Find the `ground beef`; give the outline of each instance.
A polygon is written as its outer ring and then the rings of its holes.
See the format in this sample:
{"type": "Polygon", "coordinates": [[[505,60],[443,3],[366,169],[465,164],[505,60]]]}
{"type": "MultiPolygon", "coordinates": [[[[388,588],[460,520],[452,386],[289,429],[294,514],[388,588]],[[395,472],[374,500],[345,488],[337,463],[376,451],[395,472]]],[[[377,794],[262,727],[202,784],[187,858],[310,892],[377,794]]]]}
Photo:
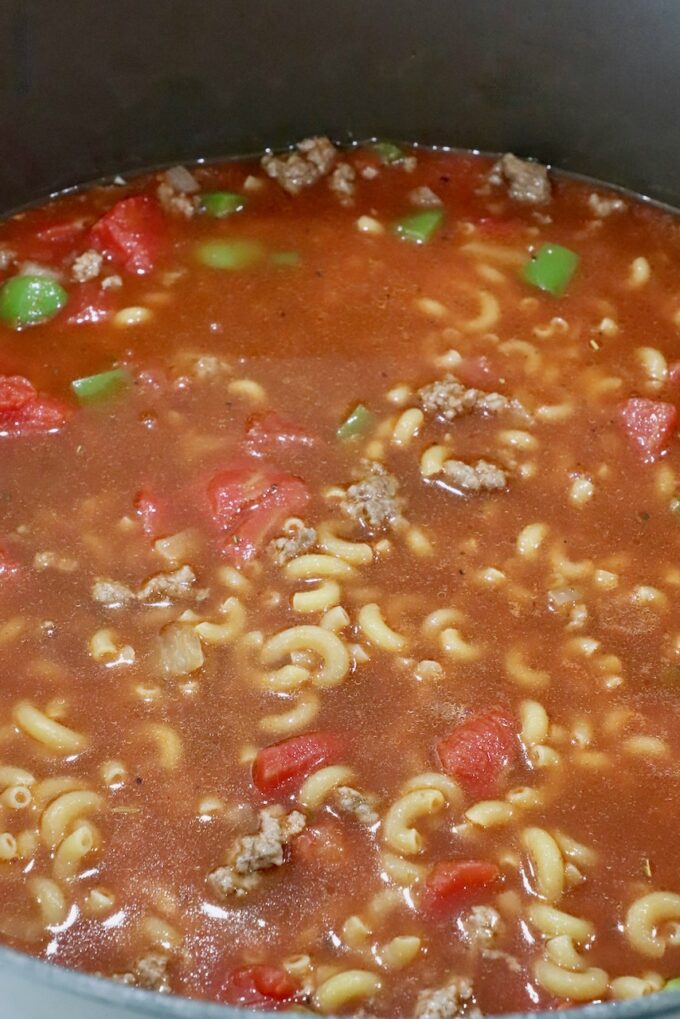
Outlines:
{"type": "Polygon", "coordinates": [[[210,873],[208,877],[208,885],[218,898],[241,897],[261,883],[261,871],[281,866],[284,861],[284,847],[305,828],[306,822],[305,816],[296,810],[286,815],[281,807],[274,806],[263,809],[259,814],[259,829],[255,834],[243,836],[237,839],[229,852],[227,864],[210,873]]]}
{"type": "Polygon", "coordinates": [[[137,594],[137,598],[141,601],[171,601],[187,597],[193,593],[192,588],[196,581],[195,573],[187,564],[174,571],[167,573],[160,573],[150,578],[140,589],[137,594]]]}
{"type": "Polygon", "coordinates": [[[155,574],[136,592],[127,585],[117,581],[106,579],[99,579],[92,585],[91,594],[93,600],[111,608],[127,604],[134,600],[145,602],[163,602],[176,600],[190,596],[200,596],[201,592],[197,592],[193,586],[197,579],[191,567],[185,565],[172,572],[155,574]]]}
{"type": "Polygon", "coordinates": [[[473,949],[488,949],[498,938],[502,932],[503,926],[500,914],[492,906],[472,906],[469,913],[463,915],[458,919],[457,924],[467,944],[473,949]]]}
{"type": "Polygon", "coordinates": [[[349,163],[341,162],[335,167],[328,180],[328,185],[330,189],[338,198],[341,204],[346,205],[351,205],[355,194],[356,188],[355,182],[356,178],[356,173],[353,167],[349,163]]]}
{"type": "Polygon", "coordinates": [[[510,198],[522,203],[536,205],[548,203],[551,198],[551,189],[547,168],[536,162],[520,159],[511,153],[507,153],[494,165],[488,180],[493,184],[499,185],[506,184],[510,198]]]}
{"type": "Polygon", "coordinates": [[[195,214],[198,204],[198,198],[197,193],[200,187],[193,175],[184,166],[176,166],[164,172],[157,189],[157,196],[162,207],[171,214],[190,218],[195,214]]]}
{"type": "Polygon", "coordinates": [[[43,551],[35,554],[33,564],[34,568],[41,571],[52,569],[65,573],[71,573],[78,569],[78,561],[70,557],[61,556],[53,551],[43,551]]]}
{"type": "Polygon", "coordinates": [[[108,608],[117,608],[129,603],[136,598],[134,591],[127,585],[116,581],[105,579],[98,579],[93,585],[91,589],[91,596],[94,601],[104,605],[108,608]]]}
{"type": "Polygon", "coordinates": [[[318,136],[309,138],[298,143],[297,150],[280,156],[268,155],[262,157],[261,164],[267,175],[275,180],[291,195],[297,195],[303,188],[311,186],[329,173],[337,158],[337,150],[327,137],[318,136]]]}
{"type": "Polygon", "coordinates": [[[188,194],[174,190],[171,185],[164,181],[158,185],[157,194],[161,206],[168,212],[174,215],[190,218],[194,216],[197,208],[197,198],[188,194]]]}
{"type": "Polygon", "coordinates": [[[474,388],[467,388],[451,374],[442,379],[423,387],[417,392],[424,412],[429,415],[436,416],[446,421],[453,421],[456,417],[476,411],[491,414],[508,409],[519,409],[519,405],[502,394],[495,392],[488,392],[474,388]]]}
{"type": "Polygon", "coordinates": [[[276,538],[269,543],[268,548],[269,554],[276,565],[282,566],[299,555],[306,552],[316,544],[318,534],[314,528],[305,526],[301,521],[292,526],[287,533],[276,538]]]}
{"type": "Polygon", "coordinates": [[[75,258],[71,267],[71,274],[73,279],[77,282],[85,282],[94,279],[99,276],[103,262],[103,255],[92,249],[84,252],[75,258]]]}
{"type": "Polygon", "coordinates": [[[605,218],[615,212],[623,211],[626,207],[625,201],[620,198],[616,197],[601,196],[594,192],[588,197],[588,206],[597,218],[605,218]]]}
{"type": "Polygon", "coordinates": [[[443,467],[443,473],[447,482],[466,493],[473,493],[502,490],[507,486],[507,475],[500,467],[481,459],[474,464],[470,464],[457,460],[447,460],[443,467]]]}
{"type": "Polygon", "coordinates": [[[425,990],[419,993],[416,1004],[415,1013],[416,1019],[458,1019],[458,1017],[482,1017],[481,1011],[477,1008],[471,981],[464,977],[454,977],[442,988],[435,990],[425,990]]]}
{"type": "Polygon", "coordinates": [[[355,816],[359,823],[371,827],[379,821],[379,816],[375,809],[375,799],[350,786],[339,786],[335,792],[335,801],[340,809],[355,816]]]}
{"type": "Polygon", "coordinates": [[[421,207],[437,207],[443,205],[442,201],[434,191],[429,186],[422,186],[412,190],[409,194],[409,200],[411,204],[421,207]]]}
{"type": "Polygon", "coordinates": [[[113,975],[113,979],[124,984],[161,993],[170,993],[170,984],[168,972],[169,957],[160,953],[151,953],[140,958],[134,965],[130,971],[113,975]]]}
{"type": "Polygon", "coordinates": [[[367,476],[347,489],[346,497],[339,506],[344,513],[371,530],[381,530],[391,525],[400,517],[403,501],[398,495],[399,483],[396,477],[389,473],[380,464],[372,464],[370,472],[367,476]]]}

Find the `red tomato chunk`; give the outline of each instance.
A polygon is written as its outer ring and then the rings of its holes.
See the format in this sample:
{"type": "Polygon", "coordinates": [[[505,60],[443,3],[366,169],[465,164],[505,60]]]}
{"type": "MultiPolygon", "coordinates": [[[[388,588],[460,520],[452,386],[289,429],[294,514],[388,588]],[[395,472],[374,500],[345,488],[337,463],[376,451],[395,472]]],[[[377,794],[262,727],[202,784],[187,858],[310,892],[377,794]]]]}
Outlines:
{"type": "Polygon", "coordinates": [[[267,794],[289,791],[297,785],[314,769],[322,765],[327,765],[338,758],[340,751],[340,742],[336,734],[318,731],[290,738],[271,745],[260,750],[253,764],[252,774],[254,783],[260,792],[267,794]]]}
{"type": "Polygon", "coordinates": [[[96,281],[89,281],[79,285],[72,290],[70,295],[66,320],[70,324],[98,323],[108,318],[114,310],[114,300],[110,291],[102,290],[100,284],[96,281]]]}
{"type": "Polygon", "coordinates": [[[631,448],[640,458],[645,463],[653,462],[668,446],[671,438],[677,429],[678,419],[678,412],[675,405],[661,401],[654,401],[643,398],[632,398],[620,407],[619,421],[631,448]]]}
{"type": "Polygon", "coordinates": [[[93,246],[105,253],[131,273],[142,274],[150,272],[154,267],[163,247],[165,226],[163,216],[157,203],[148,196],[140,195],[120,200],[93,225],[90,236],[93,246]]]}
{"type": "Polygon", "coordinates": [[[66,406],[56,399],[38,394],[30,381],[22,376],[0,376],[0,436],[20,436],[28,434],[49,433],[56,432],[65,424],[70,412],[66,406]]]}
{"type": "Polygon", "coordinates": [[[281,968],[264,965],[254,965],[232,971],[222,983],[218,983],[215,989],[215,999],[219,1002],[249,1008],[274,1009],[292,999],[298,991],[298,987],[287,972],[281,968]]]}
{"type": "Polygon", "coordinates": [[[274,411],[253,415],[246,424],[246,443],[251,452],[260,455],[267,453],[293,448],[309,448],[315,444],[315,438],[299,426],[283,419],[274,411]]]}
{"type": "Polygon", "coordinates": [[[208,487],[208,499],[214,521],[227,537],[224,546],[225,554],[240,561],[245,562],[255,557],[266,540],[274,534],[288,516],[302,512],[308,503],[309,493],[306,485],[300,478],[265,467],[254,469],[249,465],[238,465],[221,472],[213,478],[208,487]]]}
{"type": "Polygon", "coordinates": [[[494,883],[500,876],[499,868],[490,862],[475,860],[462,860],[458,861],[439,861],[433,868],[427,878],[421,904],[424,912],[431,913],[454,911],[472,895],[494,883]]]}
{"type": "Polygon", "coordinates": [[[487,713],[472,716],[459,725],[449,736],[439,742],[437,750],[443,769],[457,779],[471,795],[483,795],[493,790],[500,776],[516,755],[518,749],[513,721],[499,710],[494,710],[487,713]]]}

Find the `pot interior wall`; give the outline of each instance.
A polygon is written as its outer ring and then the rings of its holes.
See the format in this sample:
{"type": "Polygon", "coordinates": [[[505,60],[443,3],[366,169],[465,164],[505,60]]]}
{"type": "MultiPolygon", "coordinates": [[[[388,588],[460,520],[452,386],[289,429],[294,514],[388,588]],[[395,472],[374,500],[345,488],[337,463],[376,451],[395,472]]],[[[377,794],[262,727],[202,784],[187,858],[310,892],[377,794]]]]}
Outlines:
{"type": "Polygon", "coordinates": [[[236,0],[143,0],[118,0],[113,5],[80,0],[6,0],[0,7],[0,36],[4,43],[0,108],[4,147],[0,170],[0,209],[10,209],[51,191],[113,172],[195,157],[254,151],[322,131],[347,140],[376,135],[497,151],[508,149],[637,190],[672,204],[680,204],[680,133],[676,131],[677,40],[680,30],[680,6],[672,0],[599,0],[594,5],[577,0],[347,0],[333,3],[236,0]]]}

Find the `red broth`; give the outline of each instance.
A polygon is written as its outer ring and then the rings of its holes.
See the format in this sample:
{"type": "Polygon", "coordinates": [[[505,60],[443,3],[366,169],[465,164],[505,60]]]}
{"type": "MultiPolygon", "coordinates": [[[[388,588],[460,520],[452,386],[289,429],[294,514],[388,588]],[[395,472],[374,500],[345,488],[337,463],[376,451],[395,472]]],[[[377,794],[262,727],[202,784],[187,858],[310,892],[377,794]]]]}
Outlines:
{"type": "Polygon", "coordinates": [[[1,460],[0,935],[5,943],[48,960],[156,990],[244,1005],[442,1019],[652,994],[680,972],[680,881],[677,864],[680,740],[680,521],[678,221],[663,211],[594,186],[471,155],[365,146],[343,152],[312,142],[291,158],[196,167],[83,191],[20,214],[0,226],[0,454],[1,460]]]}

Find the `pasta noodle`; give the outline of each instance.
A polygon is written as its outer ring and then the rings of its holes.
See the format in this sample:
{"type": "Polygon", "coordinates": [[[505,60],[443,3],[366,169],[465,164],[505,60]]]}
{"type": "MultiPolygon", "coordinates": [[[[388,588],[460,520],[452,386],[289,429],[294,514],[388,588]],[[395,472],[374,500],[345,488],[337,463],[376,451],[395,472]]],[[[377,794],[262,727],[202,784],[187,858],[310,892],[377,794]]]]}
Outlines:
{"type": "Polygon", "coordinates": [[[560,898],[564,890],[565,880],[565,871],[564,860],[557,842],[544,828],[526,828],[522,834],[522,842],[528,854],[529,862],[534,881],[536,894],[550,902],[554,902],[560,898]]]}
{"type": "Polygon", "coordinates": [[[358,615],[358,622],[367,639],[373,644],[383,650],[398,653],[402,652],[406,649],[407,641],[405,637],[395,631],[385,623],[379,605],[375,603],[370,603],[362,607],[358,615]]]}
{"type": "Polygon", "coordinates": [[[671,923],[680,924],[680,895],[664,891],[656,891],[640,897],[629,907],[625,921],[625,930],[628,940],[637,951],[649,958],[661,958],[666,953],[667,941],[663,934],[663,927],[671,923]]]}
{"type": "Polygon", "coordinates": [[[13,716],[16,723],[26,734],[51,751],[63,755],[70,755],[82,752],[88,746],[88,740],[86,736],[69,728],[54,720],[50,719],[41,711],[27,701],[21,701],[14,709],[13,716]]]}
{"type": "Polygon", "coordinates": [[[446,801],[444,796],[438,789],[426,788],[407,792],[390,806],[384,820],[384,838],[388,845],[399,854],[411,855],[420,852],[423,847],[423,838],[412,824],[421,817],[434,814],[443,808],[446,801]]]}
{"type": "Polygon", "coordinates": [[[319,626],[301,625],[289,628],[280,632],[267,640],[263,646],[261,656],[264,665],[272,665],[278,660],[297,651],[312,651],[321,658],[323,664],[312,674],[312,682],[318,687],[332,687],[342,683],[349,670],[350,665],[349,654],[344,642],[333,632],[319,626]]]}

